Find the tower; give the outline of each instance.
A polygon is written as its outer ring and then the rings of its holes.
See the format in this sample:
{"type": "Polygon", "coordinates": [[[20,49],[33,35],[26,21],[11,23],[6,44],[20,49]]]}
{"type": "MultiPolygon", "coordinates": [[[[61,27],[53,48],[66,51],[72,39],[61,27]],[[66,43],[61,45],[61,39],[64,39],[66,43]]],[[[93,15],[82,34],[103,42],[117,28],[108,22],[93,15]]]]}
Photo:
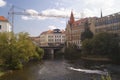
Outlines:
{"type": "Polygon", "coordinates": [[[74,21],[74,16],[72,11],[71,10],[71,14],[69,22],[71,24],[73,24],[75,20],[74,21]]]}

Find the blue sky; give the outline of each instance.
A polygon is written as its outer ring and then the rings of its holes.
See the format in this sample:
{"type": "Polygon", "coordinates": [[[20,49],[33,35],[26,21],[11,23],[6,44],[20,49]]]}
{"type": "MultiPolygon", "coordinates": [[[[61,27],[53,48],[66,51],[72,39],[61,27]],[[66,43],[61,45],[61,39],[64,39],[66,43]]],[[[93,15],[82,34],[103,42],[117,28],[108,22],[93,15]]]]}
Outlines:
{"type": "MultiPolygon", "coordinates": [[[[27,32],[32,36],[39,36],[41,32],[51,29],[57,28],[64,29],[65,29],[66,25],[66,23],[68,20],[68,18],[61,18],[37,16],[32,16],[32,14],[36,14],[41,13],[47,16],[52,16],[50,15],[58,16],[60,15],[65,16],[65,17],[70,15],[71,10],[72,10],[76,18],[92,17],[95,16],[99,17],[100,15],[100,11],[102,8],[103,16],[118,12],[120,12],[120,0],[110,0],[104,1],[106,0],[0,0],[0,15],[5,17],[8,18],[8,12],[11,6],[11,5],[15,5],[16,7],[14,11],[17,12],[23,12],[23,8],[25,12],[31,14],[31,16],[19,15],[14,15],[15,19],[14,20],[14,31],[15,33],[22,32],[27,32]],[[19,8],[21,9],[18,9],[19,8]]],[[[11,23],[11,20],[10,21],[11,23]]]]}

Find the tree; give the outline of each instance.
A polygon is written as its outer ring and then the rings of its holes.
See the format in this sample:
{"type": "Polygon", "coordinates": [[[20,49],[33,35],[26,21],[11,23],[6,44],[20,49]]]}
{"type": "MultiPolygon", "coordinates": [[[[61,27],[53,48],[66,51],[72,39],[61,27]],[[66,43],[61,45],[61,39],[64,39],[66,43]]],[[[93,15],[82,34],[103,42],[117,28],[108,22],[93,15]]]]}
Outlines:
{"type": "Polygon", "coordinates": [[[84,41],[86,39],[91,39],[93,36],[93,34],[89,27],[90,23],[89,25],[88,21],[87,19],[84,25],[85,29],[84,32],[81,33],[81,41],[84,41]]]}
{"type": "Polygon", "coordinates": [[[94,36],[91,40],[84,40],[82,43],[82,51],[85,55],[87,52],[88,55],[92,55],[90,54],[95,55],[105,56],[111,58],[112,60],[116,60],[116,61],[120,59],[120,52],[119,47],[120,49],[119,43],[119,39],[117,35],[112,33],[111,33],[101,32],[103,33],[99,33],[94,36]]]}
{"type": "Polygon", "coordinates": [[[65,50],[64,56],[65,58],[70,60],[75,59],[80,59],[81,53],[77,48],[77,46],[75,45],[69,45],[69,47],[66,47],[65,50]]]}
{"type": "Polygon", "coordinates": [[[85,39],[82,43],[82,53],[83,55],[87,54],[87,55],[91,54],[92,46],[92,42],[91,44],[92,40],[90,39],[85,39]]]}
{"type": "Polygon", "coordinates": [[[17,69],[22,68],[23,64],[24,63],[28,62],[30,59],[37,58],[41,58],[42,55],[43,57],[43,52],[42,50],[38,48],[39,49],[35,49],[37,48],[30,39],[27,33],[24,33],[22,32],[18,34],[8,33],[4,32],[6,33],[0,33],[0,52],[1,50],[0,55],[0,60],[2,60],[4,66],[10,69],[17,69]]]}
{"type": "Polygon", "coordinates": [[[115,54],[119,53],[118,49],[119,51],[118,47],[119,49],[119,39],[114,35],[116,34],[110,33],[102,32],[104,33],[100,33],[96,35],[95,35],[92,41],[92,45],[93,49],[92,48],[92,53],[96,54],[105,55],[110,55],[114,53],[117,53],[115,54]]]}

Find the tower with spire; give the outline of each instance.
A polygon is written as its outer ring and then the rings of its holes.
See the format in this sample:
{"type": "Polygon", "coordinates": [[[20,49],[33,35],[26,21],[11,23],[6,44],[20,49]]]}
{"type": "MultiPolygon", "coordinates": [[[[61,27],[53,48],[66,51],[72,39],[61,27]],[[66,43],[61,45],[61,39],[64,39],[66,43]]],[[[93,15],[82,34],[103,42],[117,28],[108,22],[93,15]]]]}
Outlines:
{"type": "Polygon", "coordinates": [[[73,12],[71,10],[71,16],[70,17],[69,24],[73,24],[75,22],[73,12]]]}

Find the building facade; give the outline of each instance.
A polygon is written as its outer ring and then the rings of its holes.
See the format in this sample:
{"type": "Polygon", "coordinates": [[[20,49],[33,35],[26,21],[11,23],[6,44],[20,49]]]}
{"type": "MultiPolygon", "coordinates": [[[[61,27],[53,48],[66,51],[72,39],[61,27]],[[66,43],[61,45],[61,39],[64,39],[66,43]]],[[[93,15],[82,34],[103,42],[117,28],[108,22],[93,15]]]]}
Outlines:
{"type": "Polygon", "coordinates": [[[82,46],[81,45],[81,34],[85,29],[85,24],[87,20],[90,24],[89,26],[91,31],[94,32],[95,32],[94,29],[95,28],[94,25],[94,19],[96,18],[86,18],[80,19],[76,21],[75,22],[74,16],[72,11],[71,14],[71,15],[69,20],[66,26],[66,40],[67,46],[72,45],[76,45],[78,47],[82,46]]]}
{"type": "Polygon", "coordinates": [[[65,36],[65,31],[62,30],[62,31],[59,29],[55,29],[53,30],[49,30],[41,33],[40,38],[40,45],[43,46],[57,46],[65,44],[66,39],[65,36]]]}
{"type": "Polygon", "coordinates": [[[39,46],[40,44],[40,37],[38,36],[36,37],[30,37],[30,38],[35,44],[39,46]]]}
{"type": "Polygon", "coordinates": [[[79,47],[81,46],[81,34],[85,29],[85,25],[84,25],[87,20],[90,25],[89,26],[90,29],[93,33],[94,34],[102,32],[104,32],[117,33],[120,37],[120,13],[117,13],[106,16],[103,17],[101,12],[101,16],[100,18],[96,17],[91,17],[82,19],[75,21],[74,18],[73,12],[71,12],[71,15],[69,20],[66,26],[66,42],[68,47],[70,43],[71,44],[75,45],[79,47]]]}
{"type": "Polygon", "coordinates": [[[11,32],[12,31],[12,27],[8,20],[3,16],[0,16],[0,32],[11,32]]]}
{"type": "Polygon", "coordinates": [[[120,35],[120,13],[117,13],[113,14],[99,18],[98,17],[95,21],[95,33],[103,32],[107,32],[118,33],[116,34],[120,35]]]}

